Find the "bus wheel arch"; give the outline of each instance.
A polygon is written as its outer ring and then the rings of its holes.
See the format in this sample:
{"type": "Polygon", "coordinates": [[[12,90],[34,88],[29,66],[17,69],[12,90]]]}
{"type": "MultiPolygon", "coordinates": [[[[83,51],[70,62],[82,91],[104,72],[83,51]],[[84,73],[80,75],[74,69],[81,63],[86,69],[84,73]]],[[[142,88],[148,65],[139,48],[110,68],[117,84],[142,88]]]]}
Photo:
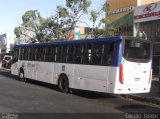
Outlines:
{"type": "Polygon", "coordinates": [[[19,80],[25,82],[24,71],[22,67],[19,69],[19,80]]]}
{"type": "Polygon", "coordinates": [[[60,91],[64,93],[68,93],[69,91],[69,81],[67,75],[63,73],[64,74],[60,74],[58,78],[58,87],[60,91]]]}

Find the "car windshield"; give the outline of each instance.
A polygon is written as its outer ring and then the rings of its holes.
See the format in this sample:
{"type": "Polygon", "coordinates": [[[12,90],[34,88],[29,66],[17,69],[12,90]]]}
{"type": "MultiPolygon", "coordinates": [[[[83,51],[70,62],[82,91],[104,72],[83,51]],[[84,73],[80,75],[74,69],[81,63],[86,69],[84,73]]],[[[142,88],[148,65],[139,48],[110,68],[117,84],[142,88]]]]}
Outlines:
{"type": "Polygon", "coordinates": [[[10,60],[12,58],[8,57],[5,57],[5,60],[10,60]]]}

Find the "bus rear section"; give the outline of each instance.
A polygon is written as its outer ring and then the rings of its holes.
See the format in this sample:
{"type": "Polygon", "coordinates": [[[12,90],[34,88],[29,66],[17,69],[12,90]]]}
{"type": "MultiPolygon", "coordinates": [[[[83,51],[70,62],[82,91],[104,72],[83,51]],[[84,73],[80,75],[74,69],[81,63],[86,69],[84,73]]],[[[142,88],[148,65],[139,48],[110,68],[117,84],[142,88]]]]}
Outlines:
{"type": "Polygon", "coordinates": [[[151,43],[143,40],[127,39],[125,39],[122,44],[122,48],[121,55],[122,56],[119,60],[119,67],[117,68],[118,74],[116,80],[114,93],[117,94],[137,93],[145,93],[150,92],[152,75],[152,70],[151,63],[152,65],[151,58],[151,43]]]}

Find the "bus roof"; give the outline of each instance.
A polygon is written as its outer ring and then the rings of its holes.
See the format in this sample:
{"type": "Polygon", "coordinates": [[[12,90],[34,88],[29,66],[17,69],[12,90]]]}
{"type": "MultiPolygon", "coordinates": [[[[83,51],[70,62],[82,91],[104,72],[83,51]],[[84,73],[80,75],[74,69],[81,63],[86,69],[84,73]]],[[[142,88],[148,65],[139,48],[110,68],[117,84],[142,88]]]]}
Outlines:
{"type": "MultiPolygon", "coordinates": [[[[72,40],[59,41],[47,42],[38,43],[24,44],[20,44],[15,46],[15,47],[28,46],[40,46],[55,45],[65,44],[69,44],[72,43],[70,44],[76,43],[74,44],[83,43],[95,42],[108,41],[121,41],[123,39],[131,39],[131,38],[136,40],[140,39],[135,37],[129,36],[113,36],[111,37],[106,37],[96,38],[86,39],[72,40]]],[[[147,41],[143,39],[142,39],[140,40],[147,41]]]]}

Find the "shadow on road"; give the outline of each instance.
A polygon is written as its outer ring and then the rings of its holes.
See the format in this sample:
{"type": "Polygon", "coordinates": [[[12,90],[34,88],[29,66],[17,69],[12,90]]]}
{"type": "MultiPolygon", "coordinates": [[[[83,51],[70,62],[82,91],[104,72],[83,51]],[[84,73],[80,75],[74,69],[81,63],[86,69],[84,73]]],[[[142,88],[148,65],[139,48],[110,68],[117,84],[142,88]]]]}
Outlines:
{"type": "Polygon", "coordinates": [[[133,104],[134,105],[130,104],[132,105],[125,105],[117,107],[116,108],[121,111],[127,113],[160,113],[160,108],[156,107],[153,107],[145,105],[140,105],[142,104],[137,105],[133,104]]]}
{"type": "Polygon", "coordinates": [[[18,80],[18,77],[14,75],[12,75],[10,71],[0,69],[0,75],[5,76],[5,77],[14,79],[18,80]]]}
{"type": "MultiPolygon", "coordinates": [[[[115,96],[113,95],[108,94],[104,93],[95,92],[91,91],[87,91],[74,89],[71,89],[71,91],[69,93],[74,95],[90,99],[96,99],[111,98],[115,98],[115,96]]],[[[28,78],[27,83],[30,83],[36,85],[42,86],[48,88],[53,89],[57,91],[59,91],[58,86],[56,85],[46,83],[34,80],[29,79],[28,78]]]]}
{"type": "MultiPolygon", "coordinates": [[[[108,98],[115,98],[115,96],[113,95],[108,94],[104,93],[95,92],[91,91],[77,90],[72,90],[71,94],[82,97],[91,99],[95,99],[108,98]]],[[[54,89],[54,90],[59,91],[56,85],[46,83],[34,80],[28,79],[27,78],[27,83],[30,83],[36,85],[42,86],[47,88],[54,89]]],[[[10,71],[2,70],[0,70],[0,75],[4,76],[11,79],[19,80],[18,76],[12,75],[10,71]]]]}
{"type": "Polygon", "coordinates": [[[78,96],[90,99],[97,99],[110,98],[116,98],[116,96],[110,94],[97,92],[90,91],[78,90],[73,90],[73,94],[77,96],[78,96]]]}

